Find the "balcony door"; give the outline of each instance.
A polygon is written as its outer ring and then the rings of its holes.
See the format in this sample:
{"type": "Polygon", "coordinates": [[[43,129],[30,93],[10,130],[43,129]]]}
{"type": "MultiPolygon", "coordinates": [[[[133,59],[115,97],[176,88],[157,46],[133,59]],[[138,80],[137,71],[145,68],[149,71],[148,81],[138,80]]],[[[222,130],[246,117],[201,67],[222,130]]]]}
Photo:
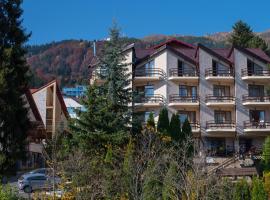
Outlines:
{"type": "Polygon", "coordinates": [[[195,86],[189,86],[183,85],[179,85],[179,96],[184,97],[193,97],[193,98],[197,97],[197,87],[195,86]]]}
{"type": "Polygon", "coordinates": [[[248,59],[247,62],[247,68],[249,77],[251,75],[260,75],[262,73],[263,67],[260,66],[256,64],[252,61],[248,59]]]}
{"type": "Polygon", "coordinates": [[[179,111],[179,114],[178,114],[181,125],[183,125],[183,123],[184,123],[187,118],[190,123],[195,123],[196,121],[196,112],[194,111],[179,111]]]}
{"type": "Polygon", "coordinates": [[[227,74],[231,71],[230,70],[227,66],[221,65],[223,64],[216,62],[218,61],[212,60],[212,66],[213,76],[217,76],[222,75],[220,76],[225,75],[229,75],[227,74]]]}
{"type": "Polygon", "coordinates": [[[250,110],[249,114],[250,118],[250,121],[253,122],[259,123],[260,122],[264,122],[265,120],[265,111],[261,110],[250,110]]]}
{"type": "Polygon", "coordinates": [[[184,68],[183,70],[183,62],[179,60],[178,59],[177,66],[178,72],[178,76],[183,76],[184,75],[183,72],[184,68]]]}
{"type": "Polygon", "coordinates": [[[231,112],[229,111],[214,111],[214,119],[215,123],[220,124],[226,122],[230,122],[231,120],[231,112]]]}
{"type": "Polygon", "coordinates": [[[264,85],[248,85],[249,95],[249,96],[254,97],[259,97],[264,96],[264,85]]]}
{"type": "Polygon", "coordinates": [[[230,88],[229,86],[219,85],[214,85],[213,88],[213,96],[219,96],[217,97],[224,96],[230,96],[230,88]]]}
{"type": "Polygon", "coordinates": [[[151,60],[151,61],[145,64],[145,72],[147,76],[154,76],[154,60],[151,60]]]}

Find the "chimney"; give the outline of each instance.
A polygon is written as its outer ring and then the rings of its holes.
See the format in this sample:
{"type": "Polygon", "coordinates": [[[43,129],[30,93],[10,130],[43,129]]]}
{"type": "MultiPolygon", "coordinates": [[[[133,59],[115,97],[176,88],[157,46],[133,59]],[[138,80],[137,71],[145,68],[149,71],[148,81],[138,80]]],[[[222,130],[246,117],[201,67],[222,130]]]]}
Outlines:
{"type": "Polygon", "coordinates": [[[93,43],[93,54],[95,58],[96,55],[96,40],[94,40],[93,43]]]}

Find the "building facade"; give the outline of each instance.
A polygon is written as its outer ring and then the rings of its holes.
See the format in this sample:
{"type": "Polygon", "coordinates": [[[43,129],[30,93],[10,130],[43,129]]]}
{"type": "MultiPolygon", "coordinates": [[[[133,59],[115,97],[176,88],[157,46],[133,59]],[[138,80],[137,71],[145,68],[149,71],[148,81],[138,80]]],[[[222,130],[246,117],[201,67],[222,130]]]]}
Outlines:
{"type": "MultiPolygon", "coordinates": [[[[135,44],[130,45],[122,51],[126,54],[126,62],[131,64],[128,66],[132,76],[132,81],[131,86],[136,94],[133,100],[134,110],[138,113],[146,120],[152,111],[157,122],[160,109],[165,106],[168,109],[170,117],[174,112],[178,114],[182,124],[186,118],[191,124],[193,134],[201,143],[207,153],[225,155],[232,154],[236,152],[261,151],[264,138],[270,134],[270,95],[267,88],[270,84],[270,71],[268,67],[270,59],[261,49],[244,49],[236,47],[221,49],[212,49],[200,44],[196,46],[177,40],[173,39],[153,47],[146,49],[137,48],[135,44]]],[[[102,83],[96,72],[98,70],[95,63],[91,63],[90,67],[91,71],[90,82],[102,83]]]]}

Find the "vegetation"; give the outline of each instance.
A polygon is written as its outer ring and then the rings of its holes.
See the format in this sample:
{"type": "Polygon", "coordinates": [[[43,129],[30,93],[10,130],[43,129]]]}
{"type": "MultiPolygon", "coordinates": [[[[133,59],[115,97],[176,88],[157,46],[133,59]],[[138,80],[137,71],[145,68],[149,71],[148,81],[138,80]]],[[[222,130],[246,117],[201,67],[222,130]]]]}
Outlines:
{"type": "Polygon", "coordinates": [[[260,37],[254,33],[253,32],[250,26],[246,23],[240,20],[235,23],[233,27],[233,32],[229,39],[229,42],[234,45],[239,47],[246,48],[259,48],[266,52],[268,52],[269,51],[267,43],[260,37]]]}
{"type": "Polygon", "coordinates": [[[179,141],[179,140],[181,136],[181,126],[179,118],[177,114],[173,114],[171,118],[169,130],[169,134],[172,138],[173,140],[178,141],[179,141]]]}
{"type": "Polygon", "coordinates": [[[254,177],[252,181],[252,187],[251,196],[251,200],[266,200],[268,199],[267,194],[265,190],[264,185],[262,181],[263,180],[257,179],[259,178],[254,177]]]}
{"type": "Polygon", "coordinates": [[[263,148],[262,160],[263,170],[265,171],[269,171],[270,169],[270,137],[267,137],[265,140],[263,148]]]}
{"type": "Polygon", "coordinates": [[[169,120],[167,107],[166,109],[165,107],[161,109],[159,115],[157,126],[157,131],[162,132],[160,133],[168,134],[169,128],[169,120]]]}
{"type": "Polygon", "coordinates": [[[235,192],[234,190],[233,200],[250,200],[251,198],[250,192],[250,188],[246,180],[247,179],[242,179],[242,180],[237,182],[235,186],[235,192]]]}
{"type": "Polygon", "coordinates": [[[14,170],[16,162],[24,158],[26,154],[25,148],[26,144],[27,131],[30,126],[29,120],[27,116],[27,110],[24,106],[25,101],[21,98],[28,86],[28,76],[29,70],[26,64],[25,55],[26,51],[23,47],[29,36],[29,35],[25,33],[21,23],[21,17],[22,13],[21,6],[22,1],[18,0],[7,0],[1,2],[0,6],[1,12],[6,14],[0,14],[0,27],[1,25],[0,34],[0,81],[0,131],[1,135],[0,142],[1,147],[0,154],[0,176],[14,170]]]}
{"type": "Polygon", "coordinates": [[[19,198],[17,193],[8,186],[4,186],[0,185],[0,199],[3,200],[19,200],[22,198],[19,198]]]}

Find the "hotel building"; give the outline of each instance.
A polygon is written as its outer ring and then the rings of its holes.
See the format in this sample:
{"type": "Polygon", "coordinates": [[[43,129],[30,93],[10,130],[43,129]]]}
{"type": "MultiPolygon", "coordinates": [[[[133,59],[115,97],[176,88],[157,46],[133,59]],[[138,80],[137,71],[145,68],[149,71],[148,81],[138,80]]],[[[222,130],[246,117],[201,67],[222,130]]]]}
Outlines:
{"type": "MultiPolygon", "coordinates": [[[[126,56],[126,63],[129,63],[128,68],[132,75],[132,79],[131,86],[137,95],[133,99],[134,110],[146,120],[152,111],[155,115],[155,119],[157,122],[160,109],[165,106],[168,109],[170,117],[174,113],[178,113],[181,124],[187,118],[191,124],[194,137],[198,139],[200,143],[209,154],[214,154],[227,155],[235,152],[260,151],[265,137],[270,135],[270,94],[268,91],[270,83],[270,71],[268,66],[270,59],[261,49],[241,48],[235,47],[220,49],[209,48],[201,44],[196,46],[174,39],[172,39],[153,47],[142,49],[135,44],[131,44],[123,50],[126,56]]],[[[95,81],[99,84],[105,81],[97,76],[96,57],[90,65],[91,72],[90,77],[90,84],[95,81]]]]}

